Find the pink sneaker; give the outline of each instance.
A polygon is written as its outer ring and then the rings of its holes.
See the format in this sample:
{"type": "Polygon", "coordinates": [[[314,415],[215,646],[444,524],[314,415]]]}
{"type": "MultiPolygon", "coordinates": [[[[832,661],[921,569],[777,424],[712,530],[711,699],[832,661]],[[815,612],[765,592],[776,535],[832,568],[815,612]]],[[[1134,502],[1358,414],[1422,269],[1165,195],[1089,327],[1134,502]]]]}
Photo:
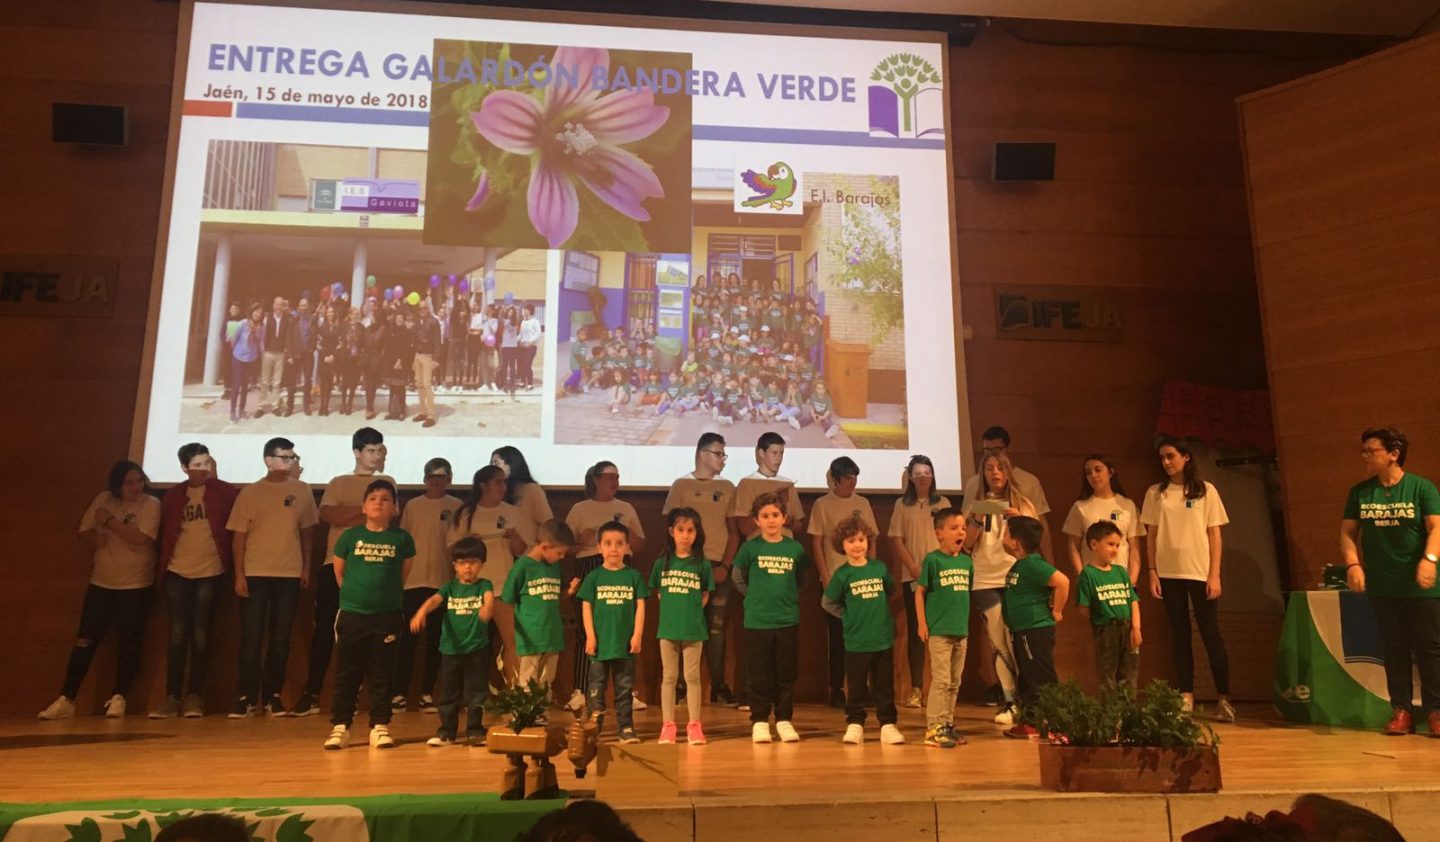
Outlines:
{"type": "Polygon", "coordinates": [[[658,744],[672,744],[676,743],[677,729],[675,722],[665,722],[662,727],[658,740],[658,744]]]}
{"type": "Polygon", "coordinates": [[[704,745],[707,741],[700,722],[698,721],[692,721],[687,724],[687,742],[691,745],[704,745]]]}

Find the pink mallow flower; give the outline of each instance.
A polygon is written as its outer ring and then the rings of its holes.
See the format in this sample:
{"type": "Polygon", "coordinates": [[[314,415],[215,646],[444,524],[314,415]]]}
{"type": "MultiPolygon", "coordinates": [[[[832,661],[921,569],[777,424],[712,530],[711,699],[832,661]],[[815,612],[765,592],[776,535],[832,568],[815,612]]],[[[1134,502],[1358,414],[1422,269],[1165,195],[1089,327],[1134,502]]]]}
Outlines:
{"type": "MultiPolygon", "coordinates": [[[[648,221],[651,214],[641,205],[644,199],[665,196],[661,183],[648,163],[619,145],[647,138],[664,124],[669,115],[668,107],[655,105],[652,90],[618,90],[602,95],[590,85],[595,68],[608,66],[608,50],[602,49],[559,47],[551,64],[576,69],[577,85],[561,84],[555,70],[539,101],[519,91],[501,90],[488,94],[470,118],[482,137],[506,152],[530,156],[530,180],[527,196],[528,215],[536,231],[555,249],[569,239],[578,224],[579,202],[576,187],[577,180],[613,209],[637,221],[648,221]]],[[[484,178],[469,206],[478,206],[488,188],[484,178]]]]}

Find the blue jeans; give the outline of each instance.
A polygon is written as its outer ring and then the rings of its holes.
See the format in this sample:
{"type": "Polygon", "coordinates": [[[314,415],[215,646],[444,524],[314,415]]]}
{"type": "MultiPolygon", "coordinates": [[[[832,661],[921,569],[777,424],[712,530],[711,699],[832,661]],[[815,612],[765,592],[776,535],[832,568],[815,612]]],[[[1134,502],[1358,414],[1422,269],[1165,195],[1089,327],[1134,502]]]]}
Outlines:
{"type": "Polygon", "coordinates": [[[214,596],[223,575],[198,578],[187,578],[171,572],[166,573],[164,587],[169,623],[167,658],[167,695],[178,699],[186,691],[185,672],[187,653],[189,657],[188,693],[202,694],[208,667],[208,637],[214,596]]]}
{"type": "Polygon", "coordinates": [[[241,599],[241,634],[238,695],[247,698],[253,704],[260,704],[272,697],[279,696],[284,683],[289,652],[292,626],[299,589],[299,579],[294,577],[252,577],[247,578],[249,597],[241,599]],[[264,639],[263,681],[261,653],[263,632],[264,639]]]}
{"type": "Polygon", "coordinates": [[[613,672],[616,715],[618,728],[622,730],[633,727],[633,704],[632,693],[635,670],[634,658],[625,658],[604,660],[591,656],[589,662],[588,704],[591,714],[597,714],[605,709],[605,696],[609,675],[613,672]]]}

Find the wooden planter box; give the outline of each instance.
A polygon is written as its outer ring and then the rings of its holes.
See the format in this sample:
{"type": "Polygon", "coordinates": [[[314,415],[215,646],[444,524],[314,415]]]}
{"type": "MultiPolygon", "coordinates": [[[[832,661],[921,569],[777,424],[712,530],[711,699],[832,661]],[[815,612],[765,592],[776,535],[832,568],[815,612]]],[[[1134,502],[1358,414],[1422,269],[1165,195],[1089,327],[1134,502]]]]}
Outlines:
{"type": "Polygon", "coordinates": [[[1041,742],[1039,746],[1041,785],[1049,789],[1066,792],[1180,793],[1215,792],[1221,788],[1221,771],[1218,753],[1206,746],[1189,749],[1172,749],[1112,746],[1104,747],[1074,747],[1041,742]]]}
{"type": "Polygon", "coordinates": [[[499,754],[519,754],[548,757],[556,754],[565,748],[565,740],[563,730],[556,728],[534,727],[522,729],[518,734],[507,727],[502,726],[491,729],[487,735],[486,747],[489,752],[499,754]]]}

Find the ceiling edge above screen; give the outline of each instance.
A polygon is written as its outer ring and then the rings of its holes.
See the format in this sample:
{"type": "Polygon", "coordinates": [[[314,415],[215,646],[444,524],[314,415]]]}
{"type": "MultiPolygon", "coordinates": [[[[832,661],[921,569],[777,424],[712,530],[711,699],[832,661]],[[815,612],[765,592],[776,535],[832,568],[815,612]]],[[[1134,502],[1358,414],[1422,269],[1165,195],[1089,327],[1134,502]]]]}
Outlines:
{"type": "Polygon", "coordinates": [[[189,440],[206,443],[229,481],[258,479],[266,440],[292,440],[313,483],[351,469],[350,432],[368,424],[386,434],[388,474],[417,485],[426,459],[447,456],[461,485],[504,443],[520,448],[542,485],[578,488],[584,466],[604,458],[618,463],[625,488],[662,487],[691,468],[696,438],[712,429],[727,437],[731,480],[750,473],[756,437],[776,431],[788,442],[784,472],[804,488],[823,488],[830,459],[847,454],[861,466],[860,488],[893,491],[912,452],[934,458],[939,485],[959,488],[968,424],[958,306],[947,56],[943,34],[536,12],[422,4],[319,8],[293,4],[186,3],[182,8],[165,196],[132,445],[157,483],[182,479],[175,450],[189,440]],[[909,358],[925,359],[924,376],[907,374],[909,358]]]}

